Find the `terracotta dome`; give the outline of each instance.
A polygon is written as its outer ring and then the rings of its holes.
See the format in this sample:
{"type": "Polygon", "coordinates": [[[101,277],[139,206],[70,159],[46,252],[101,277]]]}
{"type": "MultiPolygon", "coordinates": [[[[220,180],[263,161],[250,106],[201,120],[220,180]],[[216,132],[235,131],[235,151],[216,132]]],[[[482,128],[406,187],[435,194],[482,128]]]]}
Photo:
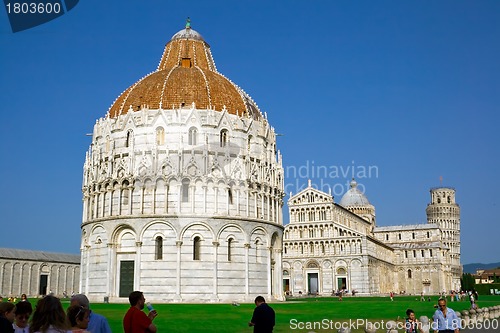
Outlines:
{"type": "Polygon", "coordinates": [[[108,111],[108,116],[113,118],[126,113],[130,110],[137,111],[145,107],[152,109],[171,109],[183,107],[190,107],[194,104],[197,109],[209,109],[220,111],[226,109],[228,113],[248,116],[257,119],[261,117],[261,113],[256,104],[242,89],[218,72],[211,54],[210,47],[204,40],[200,34],[187,25],[186,28],[176,33],[166,45],[160,62],[156,71],[144,77],[124,91],[115,101],[108,111]]]}

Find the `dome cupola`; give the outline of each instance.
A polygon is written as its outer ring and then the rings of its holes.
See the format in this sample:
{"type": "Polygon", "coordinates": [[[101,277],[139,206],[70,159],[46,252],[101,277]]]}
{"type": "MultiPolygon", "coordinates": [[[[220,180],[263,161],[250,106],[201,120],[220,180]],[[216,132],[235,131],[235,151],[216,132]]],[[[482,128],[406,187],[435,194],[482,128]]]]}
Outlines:
{"type": "Polygon", "coordinates": [[[357,187],[357,183],[354,178],[353,178],[350,183],[350,189],[344,194],[339,203],[340,205],[344,207],[355,206],[366,206],[371,205],[364,193],[360,191],[357,187]]]}
{"type": "Polygon", "coordinates": [[[375,209],[373,205],[371,205],[369,201],[363,192],[358,189],[357,185],[358,185],[354,178],[350,181],[350,189],[344,194],[339,203],[342,206],[353,213],[358,215],[367,221],[371,223],[375,224],[375,209]]]}
{"type": "Polygon", "coordinates": [[[238,86],[217,71],[209,45],[198,32],[192,29],[189,19],[185,28],[176,33],[166,45],[158,67],[155,71],[147,75],[126,89],[114,102],[107,113],[110,118],[115,118],[130,111],[137,111],[143,108],[153,109],[162,109],[166,110],[194,106],[198,109],[208,109],[218,111],[227,110],[228,113],[256,119],[260,119],[262,115],[258,107],[251,97],[238,86]]]}

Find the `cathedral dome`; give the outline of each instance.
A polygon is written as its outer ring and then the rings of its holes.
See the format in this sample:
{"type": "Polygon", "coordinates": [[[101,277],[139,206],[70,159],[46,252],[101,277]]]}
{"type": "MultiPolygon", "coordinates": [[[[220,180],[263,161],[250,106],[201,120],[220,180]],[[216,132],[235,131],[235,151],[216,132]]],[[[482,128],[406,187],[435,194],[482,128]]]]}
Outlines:
{"type": "Polygon", "coordinates": [[[147,75],[126,89],[114,102],[107,113],[110,118],[115,118],[130,111],[137,111],[143,108],[156,109],[171,109],[194,106],[198,109],[210,109],[218,111],[226,110],[231,114],[246,116],[258,119],[262,116],[258,107],[251,97],[235,84],[217,71],[214,61],[211,54],[210,47],[199,33],[191,28],[188,21],[186,28],[176,33],[166,45],[158,67],[156,71],[147,75]]]}
{"type": "Polygon", "coordinates": [[[344,194],[339,203],[340,205],[344,207],[363,206],[367,206],[371,205],[367,198],[357,187],[357,183],[353,178],[350,184],[350,189],[344,194]]]}

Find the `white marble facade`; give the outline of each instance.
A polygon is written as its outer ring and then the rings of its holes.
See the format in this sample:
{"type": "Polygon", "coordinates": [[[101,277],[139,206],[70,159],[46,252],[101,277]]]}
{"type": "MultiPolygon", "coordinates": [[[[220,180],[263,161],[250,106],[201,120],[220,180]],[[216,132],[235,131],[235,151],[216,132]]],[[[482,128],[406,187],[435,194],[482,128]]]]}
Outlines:
{"type": "Polygon", "coordinates": [[[284,174],[281,155],[276,146],[276,133],[256,104],[243,90],[217,71],[209,45],[189,24],[167,43],[157,69],[130,86],[113,103],[105,117],[97,120],[84,164],[80,291],[94,301],[108,300],[125,303],[131,290],[142,290],[152,302],[209,302],[252,301],[257,294],[272,300],[283,300],[284,292],[327,295],[338,289],[355,290],[363,295],[403,291],[410,293],[434,293],[458,287],[460,273],[459,208],[455,201],[453,189],[443,188],[431,190],[432,200],[427,209],[428,225],[376,227],[375,209],[353,183],[338,205],[330,195],[309,187],[289,199],[290,224],[283,228],[284,174]]]}
{"type": "Polygon", "coordinates": [[[253,301],[256,295],[278,300],[283,298],[281,270],[283,219],[283,170],[281,156],[276,147],[276,135],[266,118],[247,94],[216,71],[209,47],[198,33],[188,27],[174,36],[167,46],[157,71],[143,78],[124,92],[112,106],[106,117],[97,120],[84,166],[81,262],[81,291],[94,300],[127,301],[129,291],[142,290],[152,302],[204,302],[253,301]]]}
{"type": "Polygon", "coordinates": [[[335,291],[343,289],[366,295],[403,292],[407,294],[435,294],[445,291],[459,289],[461,272],[459,242],[459,207],[455,202],[455,190],[450,188],[431,189],[431,203],[427,206],[428,223],[416,225],[403,225],[383,227],[376,227],[375,209],[369,202],[365,195],[358,190],[356,182],[352,180],[350,189],[342,198],[339,204],[335,203],[332,196],[310,187],[292,196],[288,202],[290,213],[290,223],[285,226],[283,250],[283,274],[285,293],[290,295],[309,294],[330,295],[335,291]]]}
{"type": "Polygon", "coordinates": [[[52,293],[57,296],[63,297],[79,290],[80,266],[80,256],[76,255],[26,250],[0,248],[0,296],[7,297],[14,297],[19,298],[23,293],[30,297],[35,297],[52,293]]]}

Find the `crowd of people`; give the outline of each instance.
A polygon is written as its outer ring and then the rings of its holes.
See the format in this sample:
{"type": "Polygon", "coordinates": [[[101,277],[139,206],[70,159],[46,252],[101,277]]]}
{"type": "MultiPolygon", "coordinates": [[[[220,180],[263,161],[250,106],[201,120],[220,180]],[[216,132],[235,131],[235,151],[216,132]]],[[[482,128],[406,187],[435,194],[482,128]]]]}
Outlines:
{"type": "MultiPolygon", "coordinates": [[[[34,309],[24,293],[16,304],[12,298],[7,301],[0,300],[0,333],[112,333],[106,317],[91,311],[89,299],[83,294],[76,294],[71,297],[69,306],[65,312],[59,298],[52,295],[48,295],[38,300],[34,309]]],[[[158,314],[146,300],[142,291],[133,291],[129,296],[130,307],[123,318],[123,332],[128,333],[157,333],[157,327],[153,322],[158,314]],[[148,313],[143,310],[146,306],[148,313]]],[[[455,311],[447,306],[446,294],[440,296],[433,318],[433,325],[432,330],[436,333],[459,333],[459,326],[460,322],[455,311]]],[[[255,308],[251,319],[248,325],[253,327],[255,333],[272,333],[275,323],[275,313],[262,296],[258,296],[255,300],[255,308]]],[[[405,323],[405,333],[423,333],[422,323],[417,320],[413,310],[407,308],[405,323]]],[[[476,308],[477,291],[466,292],[471,303],[471,308],[476,308]]],[[[450,299],[455,300],[455,294],[452,292],[450,299]]],[[[391,301],[395,294],[390,293],[391,301]]],[[[425,300],[423,293],[420,300],[425,300]]]]}
{"type": "Polygon", "coordinates": [[[38,300],[34,308],[28,300],[25,294],[23,294],[20,301],[16,303],[10,299],[5,302],[0,300],[0,333],[88,333],[112,333],[106,318],[91,311],[88,298],[82,294],[77,294],[72,296],[69,307],[65,311],[59,298],[50,294],[38,300]]]}
{"type": "MultiPolygon", "coordinates": [[[[72,295],[69,306],[65,312],[59,298],[50,294],[39,299],[34,309],[24,293],[20,301],[16,303],[12,300],[6,301],[0,300],[0,333],[112,333],[106,318],[91,311],[89,299],[83,294],[72,295]]],[[[158,314],[153,308],[150,303],[146,303],[146,299],[141,291],[133,291],[129,296],[130,307],[123,318],[123,329],[125,333],[157,333],[157,328],[153,321],[158,314]],[[143,311],[146,306],[149,314],[143,311]]],[[[258,296],[255,300],[256,307],[248,325],[253,327],[254,333],[272,333],[275,323],[275,313],[262,296],[258,296]]]]}

